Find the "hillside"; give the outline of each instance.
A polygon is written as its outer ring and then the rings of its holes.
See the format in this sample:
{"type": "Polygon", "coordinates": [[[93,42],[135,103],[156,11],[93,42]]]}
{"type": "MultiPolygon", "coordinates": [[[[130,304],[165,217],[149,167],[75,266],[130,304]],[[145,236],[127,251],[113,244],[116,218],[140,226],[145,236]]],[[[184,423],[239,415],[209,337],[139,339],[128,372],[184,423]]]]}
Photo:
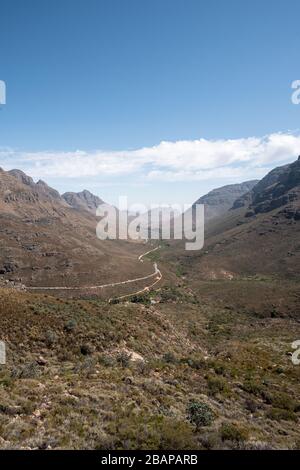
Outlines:
{"type": "MultiPolygon", "coordinates": [[[[28,176],[18,170],[6,171],[0,170],[0,282],[10,281],[25,284],[29,286],[71,286],[94,285],[137,277],[147,274],[152,271],[152,266],[138,262],[137,257],[144,250],[139,244],[116,241],[115,243],[99,241],[96,236],[97,218],[88,210],[80,210],[71,207],[63,197],[55,190],[42,181],[36,183],[28,176]]],[[[97,197],[90,195],[90,199],[96,203],[97,197]]]]}
{"type": "Polygon", "coordinates": [[[276,168],[267,175],[250,190],[247,194],[237,200],[233,205],[233,209],[240,207],[248,207],[249,211],[246,215],[249,216],[260,213],[266,213],[283,206],[288,206],[289,209],[296,211],[294,217],[297,220],[300,216],[299,208],[300,190],[300,155],[298,160],[292,164],[276,168]]]}
{"type": "Polygon", "coordinates": [[[205,218],[206,222],[210,220],[220,216],[228,211],[232,206],[236,200],[240,198],[251,190],[258,183],[257,179],[239,184],[234,184],[228,185],[215,189],[211,191],[207,194],[199,198],[194,204],[205,204],[205,218]]]}
{"type": "MultiPolygon", "coordinates": [[[[298,162],[271,173],[242,196],[244,203],[232,201],[231,209],[221,203],[221,215],[210,219],[207,225],[205,247],[199,252],[186,252],[176,243],[162,243],[162,247],[138,262],[138,255],[150,248],[139,244],[113,241],[101,242],[95,238],[95,218],[88,203],[69,202],[41,181],[37,183],[20,171],[0,172],[1,264],[1,279],[6,288],[0,288],[0,319],[1,339],[6,343],[7,363],[0,371],[0,447],[4,449],[247,449],[299,449],[299,369],[291,363],[292,343],[299,335],[299,235],[298,162]],[[11,288],[20,281],[28,285],[83,285],[134,278],[150,273],[155,261],[163,273],[163,281],[152,290],[108,303],[107,298],[143,289],[145,281],[101,291],[70,292],[70,296],[53,297],[54,290],[36,294],[11,288]]],[[[96,200],[85,193],[83,200],[96,200]]]]}
{"type": "Polygon", "coordinates": [[[300,158],[296,162],[273,170],[247,193],[232,204],[232,209],[213,220],[209,220],[206,226],[205,248],[199,252],[192,253],[186,253],[178,247],[179,264],[193,282],[200,277],[204,279],[237,278],[250,276],[299,279],[300,251],[299,241],[300,237],[300,158]]]}
{"type": "MultiPolygon", "coordinates": [[[[177,287],[173,285],[126,303],[110,305],[99,300],[63,300],[52,297],[0,289],[0,321],[1,337],[7,345],[7,365],[0,370],[0,447],[6,449],[182,449],[299,449],[299,368],[292,364],[290,356],[292,341],[300,335],[299,323],[291,317],[271,317],[239,306],[243,289],[226,299],[212,294],[209,286],[203,286],[198,296],[188,286],[177,287]]],[[[296,296],[296,290],[281,283],[277,286],[269,307],[283,295],[296,296]]],[[[217,290],[222,293],[226,286],[221,281],[217,290]]]]}

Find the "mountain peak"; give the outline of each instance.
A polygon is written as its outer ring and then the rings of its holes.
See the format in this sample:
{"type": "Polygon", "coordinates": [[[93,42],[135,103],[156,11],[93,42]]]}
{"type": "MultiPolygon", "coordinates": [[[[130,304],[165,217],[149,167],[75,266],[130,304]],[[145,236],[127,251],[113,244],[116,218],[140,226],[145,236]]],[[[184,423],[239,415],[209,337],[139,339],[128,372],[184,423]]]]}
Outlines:
{"type": "Polygon", "coordinates": [[[22,171],[22,170],[17,169],[13,169],[7,172],[7,173],[13,176],[19,180],[22,183],[29,186],[34,186],[35,184],[33,179],[22,171]]]}
{"type": "Polygon", "coordinates": [[[77,193],[75,192],[67,192],[62,195],[62,198],[72,207],[77,210],[84,210],[90,212],[95,213],[98,206],[105,202],[97,196],[93,194],[88,190],[84,189],[83,191],[77,193]]]}

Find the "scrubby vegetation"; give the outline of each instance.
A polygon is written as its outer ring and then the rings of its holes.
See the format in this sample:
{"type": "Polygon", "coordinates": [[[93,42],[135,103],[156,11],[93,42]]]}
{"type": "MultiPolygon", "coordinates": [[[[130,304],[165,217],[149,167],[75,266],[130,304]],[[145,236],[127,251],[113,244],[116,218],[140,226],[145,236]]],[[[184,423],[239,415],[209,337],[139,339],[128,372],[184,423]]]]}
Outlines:
{"type": "Polygon", "coordinates": [[[33,295],[10,290],[0,290],[0,321],[1,337],[7,344],[7,365],[0,367],[0,448],[62,449],[66,448],[115,449],[146,449],[297,448],[300,442],[299,419],[299,368],[293,365],[290,358],[290,343],[300,335],[300,325],[292,318],[259,318],[254,314],[213,302],[204,293],[190,292],[184,287],[167,288],[148,296],[149,301],[120,303],[112,305],[100,300],[61,299],[43,295],[33,295]]]}

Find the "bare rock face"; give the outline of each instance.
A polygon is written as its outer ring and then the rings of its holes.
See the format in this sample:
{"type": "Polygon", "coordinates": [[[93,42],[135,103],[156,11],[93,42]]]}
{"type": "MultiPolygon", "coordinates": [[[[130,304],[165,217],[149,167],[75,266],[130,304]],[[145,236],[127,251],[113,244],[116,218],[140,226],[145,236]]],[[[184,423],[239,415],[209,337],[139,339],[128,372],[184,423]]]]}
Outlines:
{"type": "Polygon", "coordinates": [[[229,210],[237,199],[251,191],[252,189],[258,182],[257,180],[253,180],[238,184],[234,184],[221,187],[213,190],[198,199],[194,204],[204,204],[205,208],[205,220],[207,221],[217,217],[223,214],[229,210]]]}
{"type": "Polygon", "coordinates": [[[14,169],[7,172],[3,171],[1,172],[0,185],[0,193],[2,188],[4,192],[3,196],[4,202],[9,203],[17,202],[32,203],[46,202],[47,203],[57,203],[62,206],[67,206],[65,200],[60,196],[59,192],[47,185],[43,180],[39,180],[36,184],[33,179],[22,171],[17,169],[14,169]]]}
{"type": "Polygon", "coordinates": [[[248,192],[234,202],[232,209],[236,209],[240,207],[249,207],[250,210],[256,214],[269,212],[275,209],[288,205],[295,206],[300,197],[300,156],[298,160],[291,164],[276,168],[270,172],[248,192]]]}
{"type": "Polygon", "coordinates": [[[44,181],[40,180],[36,183],[36,186],[38,190],[46,195],[50,196],[51,198],[59,200],[62,202],[63,202],[63,200],[60,195],[58,191],[54,189],[47,185],[44,181]]]}
{"type": "Polygon", "coordinates": [[[16,169],[14,169],[7,172],[7,173],[13,176],[19,180],[22,183],[31,187],[34,187],[35,185],[35,184],[32,178],[24,173],[23,171],[16,169]]]}
{"type": "Polygon", "coordinates": [[[72,192],[63,193],[62,197],[71,207],[77,210],[84,210],[95,214],[96,210],[98,206],[104,203],[104,201],[87,190],[78,193],[72,192]]]}

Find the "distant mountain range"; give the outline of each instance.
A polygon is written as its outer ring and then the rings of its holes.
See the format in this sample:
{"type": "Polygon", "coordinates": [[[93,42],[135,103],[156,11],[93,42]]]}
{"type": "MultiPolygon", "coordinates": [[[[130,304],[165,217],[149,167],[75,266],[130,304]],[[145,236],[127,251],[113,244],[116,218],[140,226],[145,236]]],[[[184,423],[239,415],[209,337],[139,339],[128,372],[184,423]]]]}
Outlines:
{"type": "Polygon", "coordinates": [[[26,175],[23,171],[16,169],[11,170],[6,172],[0,169],[1,175],[0,185],[0,190],[4,198],[4,202],[8,203],[13,200],[18,201],[35,200],[37,202],[45,202],[49,204],[56,204],[58,209],[59,206],[66,207],[71,207],[74,209],[91,212],[95,215],[96,209],[99,205],[105,202],[87,190],[78,193],[72,192],[67,192],[62,195],[56,190],[47,185],[44,181],[40,180],[36,183],[34,181],[30,176],[26,175]]]}
{"type": "MultiPolygon", "coordinates": [[[[203,250],[190,254],[178,250],[178,259],[186,268],[190,278],[214,279],[223,278],[230,279],[243,276],[261,276],[300,279],[300,157],[294,163],[275,168],[256,184],[250,183],[251,188],[233,202],[228,210],[228,203],[224,205],[220,204],[219,209],[215,212],[215,200],[205,195],[200,201],[206,200],[208,214],[213,213],[213,217],[206,218],[205,229],[205,245],[203,250]]],[[[220,201],[224,200],[222,196],[223,187],[217,193],[221,192],[220,201]]]]}
{"type": "Polygon", "coordinates": [[[35,183],[32,178],[19,170],[4,171],[0,168],[0,280],[17,280],[27,285],[77,285],[90,284],[91,280],[96,284],[101,284],[109,280],[115,280],[144,275],[147,268],[136,261],[135,253],[140,253],[140,248],[135,244],[118,241],[107,243],[100,240],[96,237],[96,225],[95,208],[103,201],[86,190],[79,193],[67,193],[62,196],[54,189],[41,180],[35,183]]]}
{"type": "MultiPolygon", "coordinates": [[[[57,282],[81,284],[87,282],[91,274],[100,281],[122,277],[122,272],[138,274],[139,270],[144,273],[140,263],[136,265],[132,260],[132,253],[139,250],[135,243],[117,241],[105,243],[97,239],[95,233],[96,224],[95,209],[104,201],[86,190],[78,193],[69,192],[62,195],[42,181],[34,182],[32,178],[19,170],[0,171],[0,274],[4,279],[19,278],[33,285],[47,282],[49,286],[57,282]]],[[[205,226],[206,236],[204,249],[198,252],[186,253],[178,245],[169,255],[189,267],[190,276],[213,279],[226,276],[230,278],[245,275],[264,275],[280,277],[299,277],[300,251],[300,157],[296,162],[274,169],[259,181],[250,181],[218,188],[199,198],[196,203],[205,204],[205,226]]]]}

